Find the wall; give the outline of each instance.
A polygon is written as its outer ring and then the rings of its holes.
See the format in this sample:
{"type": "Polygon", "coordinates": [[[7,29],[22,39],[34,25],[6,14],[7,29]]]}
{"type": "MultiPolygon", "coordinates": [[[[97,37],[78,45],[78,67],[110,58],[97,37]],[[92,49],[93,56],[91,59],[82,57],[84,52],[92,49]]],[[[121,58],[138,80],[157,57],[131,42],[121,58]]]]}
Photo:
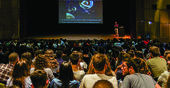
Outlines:
{"type": "Polygon", "coordinates": [[[170,4],[170,0],[138,0],[136,3],[136,26],[137,36],[145,37],[144,36],[149,33],[150,34],[152,39],[156,39],[162,42],[170,42],[170,30],[169,32],[170,28],[170,9],[167,9],[167,5],[170,4]],[[149,21],[153,23],[149,24],[149,21]]]}
{"type": "Polygon", "coordinates": [[[20,3],[19,1],[21,0],[0,0],[0,39],[10,39],[19,38],[20,30],[19,32],[20,28],[19,28],[20,26],[19,13],[20,7],[20,3]]]}

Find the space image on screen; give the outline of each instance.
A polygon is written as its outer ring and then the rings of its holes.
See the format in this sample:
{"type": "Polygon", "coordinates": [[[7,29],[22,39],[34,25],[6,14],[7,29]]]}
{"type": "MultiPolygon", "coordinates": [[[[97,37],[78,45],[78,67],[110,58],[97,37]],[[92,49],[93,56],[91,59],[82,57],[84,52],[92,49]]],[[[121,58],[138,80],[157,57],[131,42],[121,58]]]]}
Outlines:
{"type": "Polygon", "coordinates": [[[88,24],[93,23],[102,24],[103,22],[103,7],[102,0],[59,0],[59,23],[87,23],[88,24]]]}

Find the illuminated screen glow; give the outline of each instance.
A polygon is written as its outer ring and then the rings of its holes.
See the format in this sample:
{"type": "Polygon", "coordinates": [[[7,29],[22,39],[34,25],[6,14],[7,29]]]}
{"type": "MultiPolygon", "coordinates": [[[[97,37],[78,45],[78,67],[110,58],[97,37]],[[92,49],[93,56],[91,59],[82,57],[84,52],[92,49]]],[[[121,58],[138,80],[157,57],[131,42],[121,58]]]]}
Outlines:
{"type": "Polygon", "coordinates": [[[102,24],[103,22],[103,5],[102,0],[59,0],[59,23],[97,23],[102,24]]]}

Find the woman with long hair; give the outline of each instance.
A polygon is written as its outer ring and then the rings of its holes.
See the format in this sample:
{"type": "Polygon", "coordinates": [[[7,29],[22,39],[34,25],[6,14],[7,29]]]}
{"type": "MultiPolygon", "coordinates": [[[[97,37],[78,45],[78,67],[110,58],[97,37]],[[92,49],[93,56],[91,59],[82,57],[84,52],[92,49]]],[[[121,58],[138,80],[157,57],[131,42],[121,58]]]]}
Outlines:
{"type": "Polygon", "coordinates": [[[72,67],[70,63],[66,61],[65,61],[60,65],[59,74],[59,78],[54,78],[51,83],[50,86],[50,88],[78,88],[79,86],[79,81],[75,80],[75,78],[73,72],[72,67]]]}
{"type": "Polygon", "coordinates": [[[50,68],[48,61],[45,57],[45,55],[41,54],[39,54],[36,58],[36,59],[34,64],[35,68],[31,68],[30,72],[31,74],[36,70],[44,70],[47,74],[47,76],[50,82],[53,80],[54,76],[52,70],[50,68]]]}
{"type": "Polygon", "coordinates": [[[19,87],[22,88],[31,88],[32,83],[29,75],[29,71],[30,71],[27,60],[23,58],[24,59],[22,59],[17,62],[16,63],[13,70],[12,75],[12,77],[7,80],[7,82],[6,86],[9,87],[14,86],[14,85],[19,87]]]}

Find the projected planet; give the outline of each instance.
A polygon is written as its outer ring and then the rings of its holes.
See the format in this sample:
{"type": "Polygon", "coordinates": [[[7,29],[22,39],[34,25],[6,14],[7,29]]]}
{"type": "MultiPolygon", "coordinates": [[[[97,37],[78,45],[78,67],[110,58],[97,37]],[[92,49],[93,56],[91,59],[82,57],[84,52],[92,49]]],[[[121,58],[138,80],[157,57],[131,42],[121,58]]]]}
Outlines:
{"type": "Polygon", "coordinates": [[[70,13],[66,13],[66,19],[75,19],[74,15],[73,15],[70,13]]]}
{"type": "Polygon", "coordinates": [[[80,7],[84,9],[89,9],[93,7],[93,1],[92,0],[88,1],[90,0],[83,0],[83,1],[79,3],[80,7]]]}

